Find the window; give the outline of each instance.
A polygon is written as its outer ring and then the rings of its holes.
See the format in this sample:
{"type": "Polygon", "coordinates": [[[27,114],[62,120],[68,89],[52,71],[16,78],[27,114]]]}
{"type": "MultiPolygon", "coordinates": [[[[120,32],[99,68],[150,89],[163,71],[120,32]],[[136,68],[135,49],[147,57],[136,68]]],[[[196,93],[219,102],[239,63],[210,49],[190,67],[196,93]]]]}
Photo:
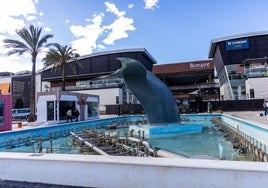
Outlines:
{"type": "Polygon", "coordinates": [[[88,115],[89,119],[91,117],[97,117],[98,115],[98,102],[88,102],[88,115]]]}
{"type": "Polygon", "coordinates": [[[254,89],[250,89],[250,98],[255,98],[254,89]]]}
{"type": "Polygon", "coordinates": [[[54,120],[55,112],[54,114],[55,110],[55,102],[53,101],[47,101],[47,121],[53,121],[54,120]]]}
{"type": "Polygon", "coordinates": [[[63,120],[66,119],[66,113],[69,109],[74,110],[75,106],[75,101],[60,101],[59,106],[59,120],[63,120]]]}

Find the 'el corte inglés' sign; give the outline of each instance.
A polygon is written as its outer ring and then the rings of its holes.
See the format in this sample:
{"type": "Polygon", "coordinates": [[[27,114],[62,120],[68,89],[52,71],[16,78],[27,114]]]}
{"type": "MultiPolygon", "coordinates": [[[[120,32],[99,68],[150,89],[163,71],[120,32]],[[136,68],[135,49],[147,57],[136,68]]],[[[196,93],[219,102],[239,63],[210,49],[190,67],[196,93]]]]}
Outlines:
{"type": "Polygon", "coordinates": [[[245,49],[249,48],[249,42],[248,38],[242,38],[244,39],[239,39],[226,41],[226,49],[227,51],[236,50],[245,49]]]}
{"type": "Polygon", "coordinates": [[[210,68],[210,62],[201,62],[197,63],[190,63],[190,69],[206,69],[210,68]]]}

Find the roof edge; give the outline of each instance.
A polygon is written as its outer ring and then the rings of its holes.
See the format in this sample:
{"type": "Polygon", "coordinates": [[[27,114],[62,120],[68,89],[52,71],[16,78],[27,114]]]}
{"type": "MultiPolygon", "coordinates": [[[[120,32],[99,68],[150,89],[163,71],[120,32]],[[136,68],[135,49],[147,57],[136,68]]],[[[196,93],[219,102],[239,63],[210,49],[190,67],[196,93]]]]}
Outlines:
{"type": "MultiPolygon", "coordinates": [[[[144,48],[132,48],[128,49],[121,49],[115,50],[105,51],[94,53],[89,54],[80,56],[76,58],[78,60],[99,56],[111,54],[123,53],[128,52],[144,52],[153,62],[153,64],[157,64],[157,62],[148,51],[144,48]]],[[[44,68],[40,70],[41,72],[52,68],[54,66],[52,65],[51,65],[47,67],[42,67],[44,68]]],[[[75,61],[73,60],[69,60],[71,61],[67,61],[70,62],[75,61]]]]}
{"type": "Polygon", "coordinates": [[[143,52],[147,54],[145,55],[148,55],[153,61],[155,65],[157,62],[150,54],[145,48],[131,48],[129,49],[120,49],[116,50],[104,51],[90,54],[81,56],[77,58],[78,60],[81,59],[92,57],[104,55],[111,54],[121,53],[128,52],[143,52]]]}
{"type": "Polygon", "coordinates": [[[216,47],[216,43],[217,43],[229,40],[242,38],[249,37],[260,36],[264,35],[268,35],[268,30],[264,31],[250,32],[247,33],[231,35],[227,36],[214,39],[211,40],[209,53],[208,56],[210,58],[212,58],[215,52],[216,47]]]}

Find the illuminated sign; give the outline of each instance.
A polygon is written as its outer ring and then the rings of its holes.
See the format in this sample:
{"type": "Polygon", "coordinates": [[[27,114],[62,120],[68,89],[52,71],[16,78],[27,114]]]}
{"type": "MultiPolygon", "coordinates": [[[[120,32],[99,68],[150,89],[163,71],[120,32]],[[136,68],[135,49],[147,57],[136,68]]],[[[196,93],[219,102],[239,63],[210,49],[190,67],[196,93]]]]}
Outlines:
{"type": "Polygon", "coordinates": [[[210,62],[204,62],[200,63],[190,63],[190,69],[205,69],[210,68],[210,62]]]}
{"type": "Polygon", "coordinates": [[[248,49],[249,47],[249,42],[248,38],[244,38],[242,39],[232,40],[226,41],[226,50],[229,51],[233,50],[248,49]]]}

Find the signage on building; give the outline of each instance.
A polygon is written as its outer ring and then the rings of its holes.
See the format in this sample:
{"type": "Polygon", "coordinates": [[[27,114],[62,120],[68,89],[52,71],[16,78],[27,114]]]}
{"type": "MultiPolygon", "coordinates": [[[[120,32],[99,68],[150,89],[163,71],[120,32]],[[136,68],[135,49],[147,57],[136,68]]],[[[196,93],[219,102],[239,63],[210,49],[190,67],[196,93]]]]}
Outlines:
{"type": "Polygon", "coordinates": [[[190,70],[195,69],[206,69],[210,68],[210,62],[200,62],[198,63],[191,63],[189,64],[190,68],[190,70]]]}
{"type": "Polygon", "coordinates": [[[239,39],[226,41],[226,50],[228,51],[237,50],[244,49],[248,49],[249,47],[249,42],[248,38],[242,38],[244,39],[239,39]]]}

